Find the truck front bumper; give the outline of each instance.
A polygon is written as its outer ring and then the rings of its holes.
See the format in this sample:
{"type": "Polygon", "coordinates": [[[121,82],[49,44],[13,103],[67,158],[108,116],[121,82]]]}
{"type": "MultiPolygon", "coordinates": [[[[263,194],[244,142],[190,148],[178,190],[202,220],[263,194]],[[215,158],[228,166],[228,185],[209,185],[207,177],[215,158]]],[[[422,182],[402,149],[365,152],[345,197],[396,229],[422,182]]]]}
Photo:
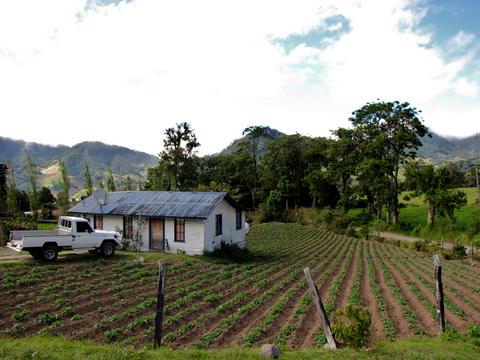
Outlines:
{"type": "Polygon", "coordinates": [[[14,242],[8,242],[6,246],[8,248],[17,252],[21,252],[22,250],[23,249],[19,246],[20,245],[14,242]]]}

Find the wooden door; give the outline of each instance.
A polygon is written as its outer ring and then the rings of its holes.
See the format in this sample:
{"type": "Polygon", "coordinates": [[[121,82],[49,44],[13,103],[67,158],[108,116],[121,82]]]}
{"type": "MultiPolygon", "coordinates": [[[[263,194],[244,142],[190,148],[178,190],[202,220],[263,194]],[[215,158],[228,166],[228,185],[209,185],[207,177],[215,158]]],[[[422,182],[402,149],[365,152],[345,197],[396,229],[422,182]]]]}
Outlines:
{"type": "Polygon", "coordinates": [[[151,249],[160,250],[164,250],[164,219],[150,219],[150,247],[151,249]]]}

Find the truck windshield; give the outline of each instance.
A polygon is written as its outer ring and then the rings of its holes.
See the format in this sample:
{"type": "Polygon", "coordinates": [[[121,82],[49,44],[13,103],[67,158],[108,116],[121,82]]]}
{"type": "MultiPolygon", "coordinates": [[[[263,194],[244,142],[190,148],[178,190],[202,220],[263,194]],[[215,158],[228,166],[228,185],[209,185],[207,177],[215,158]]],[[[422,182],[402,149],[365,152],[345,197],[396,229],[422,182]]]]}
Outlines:
{"type": "Polygon", "coordinates": [[[86,222],[77,222],[77,232],[90,232],[92,231],[89,224],[86,222]]]}

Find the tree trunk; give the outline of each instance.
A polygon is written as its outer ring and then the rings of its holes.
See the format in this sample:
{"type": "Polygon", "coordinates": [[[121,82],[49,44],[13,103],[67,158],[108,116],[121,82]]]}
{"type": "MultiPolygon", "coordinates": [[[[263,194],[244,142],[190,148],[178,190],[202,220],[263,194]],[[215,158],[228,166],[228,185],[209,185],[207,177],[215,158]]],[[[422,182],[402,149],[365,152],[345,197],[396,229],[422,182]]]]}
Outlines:
{"type": "Polygon", "coordinates": [[[368,204],[367,211],[367,215],[368,213],[369,218],[371,218],[373,211],[373,203],[369,201],[368,204]]]}
{"type": "Polygon", "coordinates": [[[376,217],[377,215],[377,219],[379,222],[382,218],[382,211],[383,207],[382,204],[379,204],[377,207],[377,212],[376,217]]]}
{"type": "Polygon", "coordinates": [[[398,204],[396,204],[395,206],[394,204],[393,215],[393,223],[394,225],[398,225],[399,223],[399,211],[398,204]]]}
{"type": "Polygon", "coordinates": [[[428,213],[427,226],[433,226],[434,224],[435,215],[436,211],[435,205],[429,203],[428,208],[428,213]]]}
{"type": "Polygon", "coordinates": [[[386,224],[389,225],[391,224],[391,210],[390,205],[391,207],[390,200],[387,200],[386,205],[386,224]]]}

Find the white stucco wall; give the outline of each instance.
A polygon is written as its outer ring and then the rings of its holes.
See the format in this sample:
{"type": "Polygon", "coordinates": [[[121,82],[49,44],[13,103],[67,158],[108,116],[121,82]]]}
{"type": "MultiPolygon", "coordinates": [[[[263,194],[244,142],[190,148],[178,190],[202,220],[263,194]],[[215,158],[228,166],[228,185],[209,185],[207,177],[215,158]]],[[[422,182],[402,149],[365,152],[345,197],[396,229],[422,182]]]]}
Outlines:
{"type": "Polygon", "coordinates": [[[168,249],[165,250],[172,253],[176,253],[183,250],[188,255],[199,255],[203,253],[204,233],[204,229],[205,221],[203,220],[185,219],[185,242],[174,241],[175,239],[174,219],[165,219],[165,237],[168,243],[168,249]]]}
{"type": "Polygon", "coordinates": [[[116,231],[115,227],[118,226],[122,231],[123,229],[123,217],[119,216],[103,216],[103,230],[112,231],[116,231]]]}
{"type": "Polygon", "coordinates": [[[228,244],[238,244],[242,249],[245,245],[245,215],[242,210],[242,228],[237,230],[236,227],[236,209],[225,200],[222,200],[212,212],[207,219],[205,226],[205,232],[204,247],[205,251],[212,251],[216,248],[219,247],[222,241],[228,244]],[[215,236],[215,223],[217,214],[222,214],[222,234],[218,236],[215,236]]]}

